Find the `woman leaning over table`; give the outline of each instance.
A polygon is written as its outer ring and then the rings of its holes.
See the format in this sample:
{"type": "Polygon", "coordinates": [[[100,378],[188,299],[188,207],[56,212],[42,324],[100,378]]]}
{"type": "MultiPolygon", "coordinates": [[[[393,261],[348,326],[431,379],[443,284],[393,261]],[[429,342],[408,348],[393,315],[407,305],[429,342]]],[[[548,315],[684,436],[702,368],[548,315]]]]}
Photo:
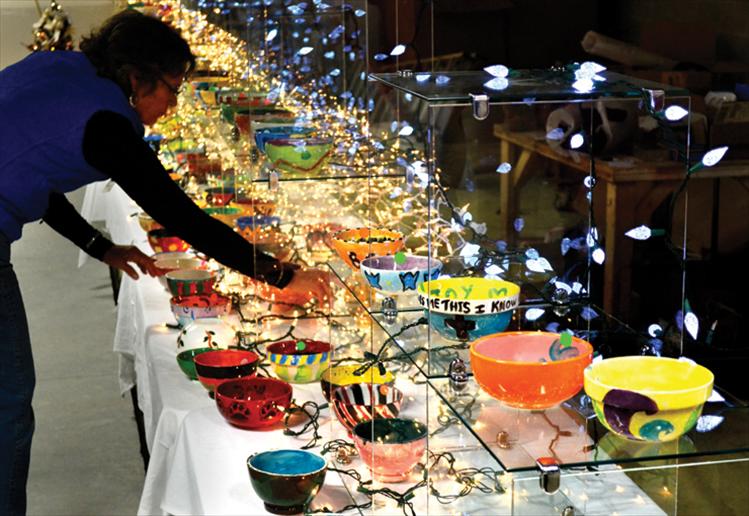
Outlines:
{"type": "Polygon", "coordinates": [[[95,181],[112,179],[155,220],[221,264],[274,286],[322,300],[331,293],[321,271],[300,269],[258,252],[231,228],[205,214],[177,187],[143,139],[144,125],[151,125],[175,105],[182,82],[196,64],[189,47],[180,34],[162,22],[133,11],[123,11],[108,20],[80,44],[81,52],[46,52],[33,54],[0,72],[0,234],[0,334],[4,359],[0,360],[0,514],[24,514],[26,507],[26,485],[34,420],[31,404],[35,379],[27,322],[19,287],[10,262],[10,243],[20,238],[23,224],[40,219],[91,255],[137,279],[136,267],[148,275],[159,274],[153,260],[133,246],[114,245],[83,219],[63,194],[95,181]]]}

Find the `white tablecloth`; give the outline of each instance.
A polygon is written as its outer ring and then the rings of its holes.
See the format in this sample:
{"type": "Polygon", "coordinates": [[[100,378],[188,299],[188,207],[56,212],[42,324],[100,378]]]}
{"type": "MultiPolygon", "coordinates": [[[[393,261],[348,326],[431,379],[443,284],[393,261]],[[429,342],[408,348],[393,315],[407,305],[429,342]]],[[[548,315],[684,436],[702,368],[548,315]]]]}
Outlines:
{"type": "MultiPolygon", "coordinates": [[[[176,364],[178,330],[168,328],[165,323],[174,321],[169,306],[169,295],[155,279],[146,276],[135,282],[125,275],[120,289],[114,349],[120,356],[120,386],[123,393],[137,383],[139,408],[143,411],[146,437],[151,456],[138,514],[264,514],[264,508],[251,487],[246,467],[246,458],[253,453],[274,448],[301,447],[310,436],[286,437],[279,429],[272,431],[244,431],[225,422],[202,386],[187,379],[176,364]]],[[[145,236],[133,214],[138,207],[116,186],[108,190],[103,184],[90,185],[86,193],[87,216],[104,218],[108,230],[117,243],[131,243],[150,253],[145,236]]],[[[613,507],[626,510],[635,499],[639,514],[662,514],[660,510],[624,473],[614,473],[595,480],[595,486],[581,485],[573,477],[568,487],[579,493],[592,494],[579,508],[593,514],[606,513],[613,507]]],[[[418,513],[441,514],[456,509],[478,514],[508,514],[513,503],[509,494],[501,496],[476,494],[474,498],[443,507],[426,498],[427,490],[422,488],[414,501],[418,513]]],[[[328,473],[324,487],[315,499],[314,506],[341,507],[352,502],[338,475],[328,473]]],[[[323,402],[319,384],[294,385],[294,398],[300,403],[309,400],[323,402]]],[[[337,422],[331,424],[329,410],[322,410],[321,432],[325,440],[345,437],[345,432],[337,422]]],[[[496,467],[480,447],[465,450],[468,463],[475,466],[490,465],[496,467]]],[[[405,408],[403,416],[426,420],[425,408],[415,402],[405,408]]],[[[526,514],[546,506],[546,499],[535,500],[531,497],[524,502],[526,514]]],[[[423,393],[425,388],[398,381],[398,385],[407,395],[423,393]]],[[[320,336],[314,334],[319,330],[313,326],[300,329],[299,335],[320,336]]],[[[386,513],[401,513],[395,506],[375,506],[386,513]]],[[[366,469],[357,458],[354,465],[366,476],[366,469]]],[[[447,491],[455,490],[456,485],[451,480],[447,491]]],[[[515,510],[522,509],[515,500],[515,510]]]]}

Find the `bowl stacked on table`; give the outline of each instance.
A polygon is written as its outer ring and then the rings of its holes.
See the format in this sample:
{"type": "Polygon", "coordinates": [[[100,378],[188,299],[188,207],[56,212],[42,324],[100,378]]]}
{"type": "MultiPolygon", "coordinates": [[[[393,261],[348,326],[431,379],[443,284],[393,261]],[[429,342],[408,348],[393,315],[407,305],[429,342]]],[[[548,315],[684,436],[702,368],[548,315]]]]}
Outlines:
{"type": "Polygon", "coordinates": [[[399,232],[382,228],[353,228],[336,233],[332,239],[332,246],[345,263],[354,270],[359,270],[363,260],[370,257],[392,255],[404,248],[403,234],[399,232]]]}
{"type": "Polygon", "coordinates": [[[266,347],[268,358],[273,368],[274,373],[281,379],[291,383],[307,383],[319,381],[323,373],[329,365],[331,356],[331,345],[325,342],[308,339],[299,339],[299,340],[275,342],[266,347]]]}
{"type": "Polygon", "coordinates": [[[213,292],[213,286],[216,280],[216,273],[206,269],[178,269],[170,271],[165,274],[168,288],[171,293],[174,297],[184,297],[188,296],[209,294],[213,292]]]}
{"type": "Polygon", "coordinates": [[[397,418],[400,412],[404,397],[402,392],[393,386],[382,384],[374,384],[361,383],[347,385],[335,388],[332,393],[332,400],[333,410],[340,423],[351,433],[357,424],[375,419],[397,418]]]}
{"type": "Polygon", "coordinates": [[[364,367],[360,364],[347,364],[333,366],[324,370],[320,380],[322,391],[327,401],[331,403],[332,397],[332,393],[336,388],[353,384],[366,383],[376,385],[384,385],[393,386],[395,378],[392,372],[386,370],[382,371],[377,367],[370,367],[360,374],[356,374],[364,367]]]}
{"type": "Polygon", "coordinates": [[[381,482],[393,483],[402,482],[408,480],[412,469],[421,459],[426,449],[427,427],[418,421],[409,419],[393,418],[374,419],[360,423],[353,428],[352,437],[361,458],[372,472],[375,479],[381,482]]]}
{"type": "Polygon", "coordinates": [[[675,440],[694,427],[702,411],[703,406],[712,393],[714,376],[708,369],[691,361],[661,357],[641,356],[628,356],[605,359],[588,367],[584,373],[584,385],[586,394],[590,397],[597,417],[604,426],[616,435],[630,440],[663,442],[675,440]]]}
{"type": "Polygon", "coordinates": [[[476,381],[484,391],[510,407],[529,409],[544,409],[552,407],[572,397],[580,391],[583,385],[583,371],[591,363],[593,350],[588,342],[573,336],[542,332],[519,331],[490,335],[474,341],[470,347],[471,367],[476,381]]]}
{"type": "Polygon", "coordinates": [[[461,277],[434,280],[420,285],[418,291],[418,302],[424,308],[430,327],[448,340],[468,342],[487,335],[504,331],[508,326],[515,308],[518,304],[520,289],[518,285],[503,280],[475,277],[461,277]]]}
{"type": "Polygon", "coordinates": [[[292,400],[292,387],[286,382],[275,378],[257,377],[227,381],[217,386],[215,390],[215,399],[219,411],[230,424],[245,429],[255,429],[269,427],[279,422],[283,417],[292,400]]]}
{"type": "Polygon", "coordinates": [[[198,379],[207,390],[212,397],[216,388],[227,381],[254,377],[257,369],[259,358],[254,352],[235,349],[221,349],[205,352],[197,355],[193,358],[198,379]]]}
{"type": "Polygon", "coordinates": [[[215,292],[201,295],[192,295],[180,297],[172,297],[170,300],[170,307],[175,318],[180,326],[184,327],[198,319],[213,318],[220,318],[229,314],[231,310],[231,299],[215,292]]]}

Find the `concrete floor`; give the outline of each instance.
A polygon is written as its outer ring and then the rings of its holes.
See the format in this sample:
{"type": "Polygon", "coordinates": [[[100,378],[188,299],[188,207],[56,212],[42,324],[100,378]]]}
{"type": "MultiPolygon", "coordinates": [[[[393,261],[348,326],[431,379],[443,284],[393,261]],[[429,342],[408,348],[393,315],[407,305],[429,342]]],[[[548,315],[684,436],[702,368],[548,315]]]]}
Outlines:
{"type": "MultiPolygon", "coordinates": [[[[116,317],[108,271],[104,264],[91,260],[82,269],[77,268],[78,249],[45,225],[27,224],[23,238],[12,246],[12,262],[17,272],[28,314],[37,379],[34,403],[37,425],[32,447],[32,456],[28,489],[28,513],[42,515],[123,515],[136,513],[144,478],[143,466],[139,453],[137,432],[129,396],[120,398],[117,377],[117,359],[112,349],[116,317]]],[[[79,207],[82,199],[82,191],[68,197],[79,207]]]]}

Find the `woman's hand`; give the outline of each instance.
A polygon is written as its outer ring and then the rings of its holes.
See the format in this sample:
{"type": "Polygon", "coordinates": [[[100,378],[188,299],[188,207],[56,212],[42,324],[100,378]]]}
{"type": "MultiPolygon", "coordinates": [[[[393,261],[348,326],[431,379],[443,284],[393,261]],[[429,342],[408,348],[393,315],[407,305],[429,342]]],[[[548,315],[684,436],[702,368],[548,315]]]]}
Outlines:
{"type": "Polygon", "coordinates": [[[288,292],[316,299],[319,305],[324,306],[332,299],[332,290],[329,283],[329,274],[321,270],[315,269],[299,269],[294,271],[294,275],[291,281],[282,291],[288,292]]]}
{"type": "Polygon", "coordinates": [[[152,276],[158,276],[164,273],[164,271],[155,266],[155,260],[143,253],[136,246],[123,246],[115,245],[103,255],[102,261],[111,267],[118,269],[126,273],[133,279],[139,279],[137,271],[129,264],[134,263],[139,268],[142,273],[152,276]]]}

